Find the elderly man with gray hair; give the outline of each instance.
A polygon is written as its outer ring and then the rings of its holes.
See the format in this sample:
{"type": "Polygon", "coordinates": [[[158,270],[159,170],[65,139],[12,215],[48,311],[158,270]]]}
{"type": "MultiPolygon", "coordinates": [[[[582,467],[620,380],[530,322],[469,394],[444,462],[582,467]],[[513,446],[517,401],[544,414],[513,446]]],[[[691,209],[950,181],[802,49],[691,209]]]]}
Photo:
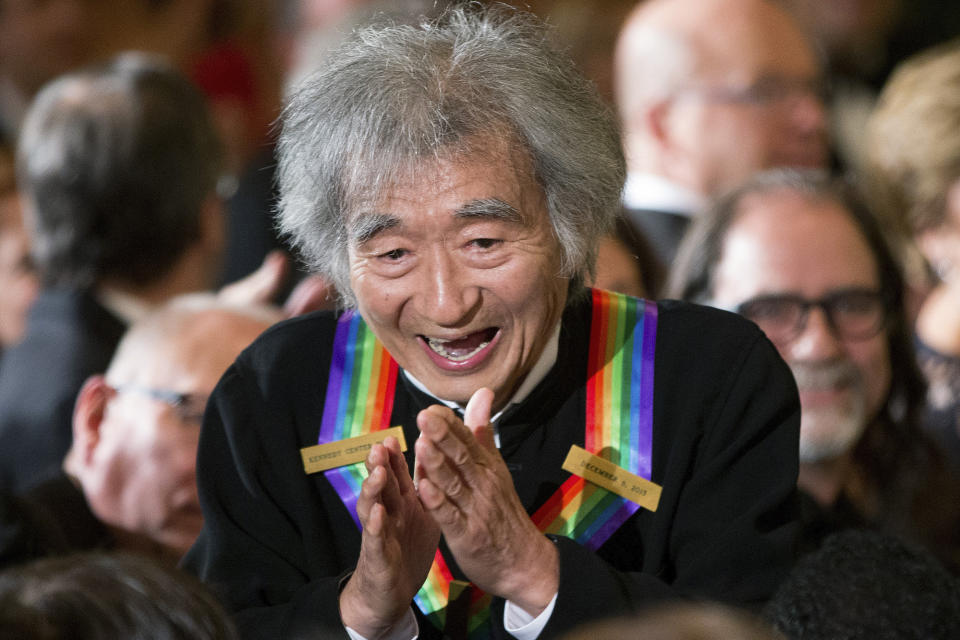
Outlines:
{"type": "Polygon", "coordinates": [[[185,565],[222,591],[247,637],[403,638],[552,637],[585,620],[629,611],[657,600],[690,594],[747,604],[765,600],[789,567],[793,537],[799,406],[789,371],[757,329],[732,315],[680,303],[654,303],[587,288],[599,238],[615,219],[625,169],[614,118],[569,61],[549,45],[542,27],[525,14],[473,5],[417,27],[379,26],[364,29],[331,56],[331,64],[305,83],[285,111],[280,147],[281,223],[318,271],[336,282],[346,310],[297,318],[266,333],[226,372],[208,404],[197,463],[205,526],[185,565]]]}
{"type": "Polygon", "coordinates": [[[72,443],[58,473],[31,490],[14,496],[0,492],[0,569],[38,558],[101,549],[135,552],[172,565],[179,561],[195,540],[203,524],[196,488],[195,464],[201,421],[206,401],[223,372],[246,346],[283,315],[276,309],[254,305],[235,305],[209,293],[178,296],[145,316],[126,331],[105,373],[90,375],[76,398],[72,420],[72,443]]]}

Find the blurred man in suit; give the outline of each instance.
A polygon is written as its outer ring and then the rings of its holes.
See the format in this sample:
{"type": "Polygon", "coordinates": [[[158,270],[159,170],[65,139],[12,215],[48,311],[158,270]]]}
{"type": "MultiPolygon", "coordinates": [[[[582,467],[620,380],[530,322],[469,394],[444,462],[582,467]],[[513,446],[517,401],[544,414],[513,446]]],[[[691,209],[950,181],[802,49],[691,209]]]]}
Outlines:
{"type": "Polygon", "coordinates": [[[701,212],[708,200],[745,179],[756,170],[781,166],[823,167],[828,161],[826,121],[819,63],[810,43],[789,14],[770,0],[650,0],[640,4],[626,20],[617,44],[615,56],[616,101],[622,125],[628,174],[623,201],[628,217],[651,244],[664,266],[669,266],[691,218],[701,212]]]}

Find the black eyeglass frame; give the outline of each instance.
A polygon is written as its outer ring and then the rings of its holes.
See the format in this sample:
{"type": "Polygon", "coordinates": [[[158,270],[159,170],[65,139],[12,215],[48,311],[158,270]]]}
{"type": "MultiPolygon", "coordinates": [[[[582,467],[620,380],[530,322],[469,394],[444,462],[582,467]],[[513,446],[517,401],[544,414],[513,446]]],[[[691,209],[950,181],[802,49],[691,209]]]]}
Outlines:
{"type": "Polygon", "coordinates": [[[844,340],[857,341],[870,339],[877,335],[888,326],[890,318],[889,299],[883,292],[873,289],[857,287],[850,287],[832,291],[818,299],[809,299],[793,294],[777,294],[761,295],[745,301],[735,307],[733,311],[753,321],[765,331],[772,342],[783,342],[791,340],[800,335],[805,329],[811,309],[818,308],[822,311],[834,335],[844,340]],[[762,314],[752,309],[760,304],[792,304],[798,311],[789,329],[772,335],[764,325],[770,328],[770,324],[763,321],[762,314]],[[860,330],[851,330],[849,326],[840,321],[840,306],[851,303],[851,297],[859,298],[856,302],[875,305],[876,319],[869,325],[860,330]]]}

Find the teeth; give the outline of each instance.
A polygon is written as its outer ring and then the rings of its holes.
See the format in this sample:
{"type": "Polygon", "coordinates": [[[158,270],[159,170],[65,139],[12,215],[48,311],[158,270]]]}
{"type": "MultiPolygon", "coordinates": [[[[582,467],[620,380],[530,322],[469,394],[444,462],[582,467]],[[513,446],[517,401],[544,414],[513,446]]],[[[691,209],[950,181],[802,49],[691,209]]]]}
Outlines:
{"type": "Polygon", "coordinates": [[[431,349],[436,353],[447,359],[456,362],[464,361],[468,359],[488,345],[490,341],[485,341],[479,344],[476,348],[464,353],[462,350],[450,351],[446,350],[446,345],[452,341],[439,340],[428,337],[426,340],[431,349]]]}

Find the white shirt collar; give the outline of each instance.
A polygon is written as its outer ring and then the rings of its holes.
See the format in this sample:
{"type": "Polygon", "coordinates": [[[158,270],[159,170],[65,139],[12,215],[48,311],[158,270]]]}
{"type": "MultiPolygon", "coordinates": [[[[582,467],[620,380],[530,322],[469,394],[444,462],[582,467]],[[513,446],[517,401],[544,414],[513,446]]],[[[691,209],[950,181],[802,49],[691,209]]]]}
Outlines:
{"type": "Polygon", "coordinates": [[[674,212],[692,217],[704,209],[707,205],[707,199],[701,195],[661,176],[649,173],[631,173],[627,176],[623,193],[623,203],[625,207],[632,209],[645,209],[674,212]]]}
{"type": "MultiPolygon", "coordinates": [[[[491,419],[491,423],[495,423],[511,405],[522,402],[545,377],[557,360],[560,328],[560,323],[558,322],[537,361],[528,373],[521,384],[501,411],[494,415],[491,419]]],[[[463,411],[464,407],[455,402],[440,398],[432,393],[417,379],[407,371],[403,369],[403,373],[412,384],[417,388],[450,408],[463,411]]]]}

